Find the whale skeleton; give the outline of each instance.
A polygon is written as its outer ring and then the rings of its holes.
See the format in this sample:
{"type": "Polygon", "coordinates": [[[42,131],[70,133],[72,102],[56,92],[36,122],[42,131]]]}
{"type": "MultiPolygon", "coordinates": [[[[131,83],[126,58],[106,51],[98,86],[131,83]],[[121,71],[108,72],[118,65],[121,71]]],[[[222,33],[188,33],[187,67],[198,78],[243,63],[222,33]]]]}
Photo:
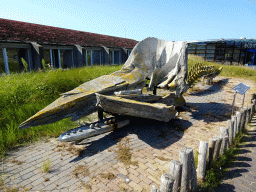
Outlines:
{"type": "MultiPolygon", "coordinates": [[[[140,90],[146,86],[150,91],[157,87],[167,89],[174,92],[176,98],[181,98],[183,93],[187,90],[187,85],[185,80],[187,76],[187,43],[180,41],[178,42],[166,41],[150,37],[139,42],[133,49],[129,57],[123,66],[122,69],[111,74],[102,76],[87,82],[68,92],[61,94],[61,97],[56,100],[19,125],[19,128],[23,129],[35,126],[53,123],[62,119],[69,117],[74,121],[99,110],[104,110],[104,106],[108,104],[106,102],[103,106],[99,104],[104,97],[116,102],[122,100],[125,104],[128,112],[124,110],[116,112],[117,108],[113,107],[104,111],[114,114],[151,118],[154,117],[153,111],[155,106],[156,111],[167,110],[172,111],[172,115],[157,120],[167,121],[175,117],[175,108],[160,103],[156,104],[149,102],[156,102],[160,99],[153,96],[146,96],[140,93],[139,94],[134,90],[140,90]],[[136,100],[136,107],[143,106],[145,114],[140,114],[144,111],[141,109],[141,113],[136,112],[132,112],[132,106],[135,106],[134,100],[136,100]],[[145,116],[148,109],[152,110],[152,115],[145,116]],[[147,80],[149,80],[149,84],[147,86],[147,80]],[[129,95],[124,93],[128,91],[129,95]],[[156,101],[151,101],[150,97],[154,100],[156,101]],[[116,92],[116,96],[112,95],[116,92]]],[[[102,133],[102,130],[97,128],[98,132],[89,128],[96,123],[89,125],[85,125],[85,128],[79,131],[67,132],[63,140],[63,133],[59,139],[63,141],[77,140],[102,133]],[[76,134],[80,136],[75,137],[76,134]]],[[[102,125],[105,131],[113,130],[106,125],[105,128],[100,120],[98,124],[102,125]]],[[[127,125],[128,120],[120,120],[124,122],[120,123],[119,127],[127,125]]]]}

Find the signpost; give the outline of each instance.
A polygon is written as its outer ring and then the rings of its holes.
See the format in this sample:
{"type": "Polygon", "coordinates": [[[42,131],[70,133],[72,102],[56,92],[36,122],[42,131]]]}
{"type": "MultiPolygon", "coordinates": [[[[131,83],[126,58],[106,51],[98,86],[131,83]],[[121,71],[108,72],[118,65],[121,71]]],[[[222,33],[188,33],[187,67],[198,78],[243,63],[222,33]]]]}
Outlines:
{"type": "Polygon", "coordinates": [[[232,108],[232,112],[231,114],[233,115],[235,100],[236,94],[238,93],[242,95],[244,95],[243,98],[242,106],[243,108],[245,96],[246,91],[250,89],[251,88],[242,83],[239,84],[231,89],[235,90],[234,99],[233,98],[232,108]]]}

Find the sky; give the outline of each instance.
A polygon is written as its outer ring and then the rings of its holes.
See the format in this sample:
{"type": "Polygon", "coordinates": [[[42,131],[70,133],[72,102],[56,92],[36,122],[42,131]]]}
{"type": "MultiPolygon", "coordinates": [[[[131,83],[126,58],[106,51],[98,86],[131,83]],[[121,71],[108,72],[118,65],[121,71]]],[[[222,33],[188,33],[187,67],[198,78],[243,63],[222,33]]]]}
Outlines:
{"type": "Polygon", "coordinates": [[[211,39],[220,39],[237,38],[246,37],[247,39],[256,38],[256,0],[199,0],[195,1],[189,0],[97,0],[8,0],[2,2],[0,6],[0,18],[8,19],[51,26],[113,36],[132,39],[140,41],[148,37],[155,37],[169,41],[189,41],[211,39]]]}

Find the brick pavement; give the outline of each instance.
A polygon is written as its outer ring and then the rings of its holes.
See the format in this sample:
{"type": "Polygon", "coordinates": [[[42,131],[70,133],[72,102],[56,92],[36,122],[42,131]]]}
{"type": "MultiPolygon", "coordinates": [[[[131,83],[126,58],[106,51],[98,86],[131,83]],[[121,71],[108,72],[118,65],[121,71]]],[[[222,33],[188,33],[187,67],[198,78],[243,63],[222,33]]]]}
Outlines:
{"type": "MultiPolygon", "coordinates": [[[[208,141],[210,137],[219,134],[219,126],[225,126],[231,106],[227,101],[227,93],[223,91],[222,87],[228,84],[230,80],[223,78],[221,81],[210,86],[197,86],[201,91],[186,95],[185,98],[190,110],[181,112],[177,119],[172,120],[168,123],[165,123],[137,118],[133,118],[131,124],[117,132],[106,133],[83,141],[80,144],[73,147],[82,148],[83,150],[80,156],[71,153],[72,151],[72,146],[61,146],[57,139],[53,138],[48,141],[41,141],[9,151],[7,158],[2,163],[0,172],[5,188],[10,187],[17,187],[21,190],[34,191],[123,191],[150,191],[153,185],[159,188],[161,175],[168,172],[169,168],[169,162],[171,159],[178,160],[179,150],[186,146],[192,147],[197,151],[200,140],[208,141]],[[121,138],[129,138],[129,142],[132,154],[131,162],[138,162],[133,165],[125,165],[116,159],[116,149],[121,138]],[[50,160],[50,172],[46,173],[42,172],[43,163],[48,159],[50,160]],[[87,168],[82,169],[84,175],[75,176],[74,171],[78,165],[83,165],[87,168]],[[115,177],[109,180],[103,177],[101,173],[112,173],[115,177]]],[[[227,91],[231,91],[230,87],[227,91]]]]}
{"type": "Polygon", "coordinates": [[[228,171],[222,184],[218,187],[217,191],[222,192],[234,192],[232,191],[239,192],[255,192],[256,190],[256,117],[255,115],[246,131],[248,131],[244,138],[246,141],[240,144],[238,154],[235,161],[232,165],[230,165],[229,171],[228,171]]]}

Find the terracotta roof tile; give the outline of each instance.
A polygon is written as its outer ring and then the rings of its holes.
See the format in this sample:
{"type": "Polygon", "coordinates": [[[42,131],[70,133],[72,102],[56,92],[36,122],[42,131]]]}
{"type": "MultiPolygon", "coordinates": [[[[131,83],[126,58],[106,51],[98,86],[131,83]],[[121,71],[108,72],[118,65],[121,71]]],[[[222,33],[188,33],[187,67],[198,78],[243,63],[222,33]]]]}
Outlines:
{"type": "Polygon", "coordinates": [[[78,44],[82,46],[96,46],[117,47],[132,48],[139,42],[134,40],[130,39],[116,37],[86,32],[78,31],[67,29],[49,26],[36,24],[17,21],[5,19],[0,19],[0,41],[30,41],[34,41],[40,44],[60,44],[71,45],[78,44]]]}

